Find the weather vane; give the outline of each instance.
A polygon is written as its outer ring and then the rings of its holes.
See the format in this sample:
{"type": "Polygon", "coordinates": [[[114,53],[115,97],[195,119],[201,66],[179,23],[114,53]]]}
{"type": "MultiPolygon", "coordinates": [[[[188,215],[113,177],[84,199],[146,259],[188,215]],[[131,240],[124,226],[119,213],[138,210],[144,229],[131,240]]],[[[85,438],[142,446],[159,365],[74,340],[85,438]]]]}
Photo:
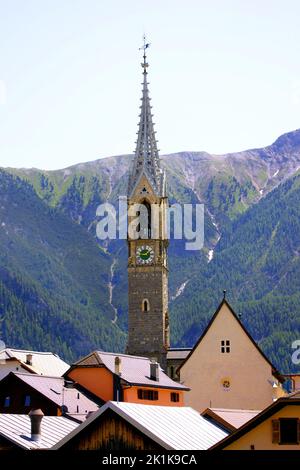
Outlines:
{"type": "Polygon", "coordinates": [[[144,69],[145,74],[146,72],[146,68],[148,67],[148,63],[146,61],[146,49],[149,48],[150,44],[151,43],[147,43],[146,39],[146,35],[144,34],[143,38],[143,42],[144,42],[143,46],[139,48],[139,50],[143,50],[144,52],[143,56],[144,60],[142,64],[141,64],[144,69]]]}
{"type": "Polygon", "coordinates": [[[138,49],[140,50],[144,50],[144,54],[145,52],[145,51],[150,45],[150,43],[147,43],[146,40],[146,35],[144,34],[143,38],[143,42],[144,42],[143,46],[138,49]]]}

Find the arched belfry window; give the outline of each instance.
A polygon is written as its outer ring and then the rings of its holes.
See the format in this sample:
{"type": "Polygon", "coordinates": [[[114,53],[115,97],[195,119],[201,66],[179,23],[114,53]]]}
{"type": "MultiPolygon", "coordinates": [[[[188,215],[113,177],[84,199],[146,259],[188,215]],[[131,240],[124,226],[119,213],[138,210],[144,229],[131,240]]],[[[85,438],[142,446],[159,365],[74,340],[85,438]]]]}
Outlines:
{"type": "Polygon", "coordinates": [[[142,200],[140,204],[144,206],[145,210],[145,217],[141,217],[141,238],[151,239],[151,207],[150,203],[146,200],[142,200]]]}
{"type": "Polygon", "coordinates": [[[143,299],[142,304],[142,311],[145,312],[149,312],[150,310],[150,303],[148,299],[143,299]]]}

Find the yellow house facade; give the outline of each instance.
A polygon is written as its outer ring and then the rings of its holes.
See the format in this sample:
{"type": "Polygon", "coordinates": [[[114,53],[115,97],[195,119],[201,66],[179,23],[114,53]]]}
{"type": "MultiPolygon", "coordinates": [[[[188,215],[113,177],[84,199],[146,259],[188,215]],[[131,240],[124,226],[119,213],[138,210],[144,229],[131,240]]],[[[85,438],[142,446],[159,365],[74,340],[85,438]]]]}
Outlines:
{"type": "Polygon", "coordinates": [[[235,432],[211,448],[213,450],[300,450],[300,398],[284,397],[279,399],[258,415],[235,432]]]}
{"type": "Polygon", "coordinates": [[[191,389],[186,399],[186,404],[201,412],[207,408],[222,408],[256,410],[265,408],[278,398],[285,395],[282,385],[283,379],[249,334],[229,304],[224,298],[209,324],[196,344],[178,370],[180,375],[180,382],[191,389]]]}

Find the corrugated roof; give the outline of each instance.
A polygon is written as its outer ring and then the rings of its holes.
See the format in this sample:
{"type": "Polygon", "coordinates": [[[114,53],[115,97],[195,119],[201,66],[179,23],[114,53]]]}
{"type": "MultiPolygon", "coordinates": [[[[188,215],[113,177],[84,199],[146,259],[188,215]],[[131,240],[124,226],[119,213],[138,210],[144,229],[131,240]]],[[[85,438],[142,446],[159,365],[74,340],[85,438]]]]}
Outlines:
{"type": "Polygon", "coordinates": [[[121,378],[127,382],[133,384],[155,387],[162,387],[176,389],[189,390],[188,388],[169,378],[159,366],[159,380],[157,381],[150,379],[150,365],[151,361],[147,358],[143,357],[120,354],[98,351],[93,354],[96,354],[100,363],[104,364],[113,374],[115,371],[115,358],[118,357],[121,359],[121,378]]]}
{"type": "Polygon", "coordinates": [[[179,348],[177,349],[172,349],[168,350],[167,355],[167,360],[170,359],[176,359],[180,360],[181,359],[185,359],[190,352],[192,348],[183,349],[179,348]]]}
{"type": "Polygon", "coordinates": [[[44,416],[41,423],[41,439],[38,443],[31,440],[31,423],[28,415],[4,414],[0,414],[0,436],[3,436],[20,447],[26,449],[49,449],[79,426],[78,423],[64,417],[52,416],[44,416]]]}
{"type": "Polygon", "coordinates": [[[83,393],[75,388],[68,388],[64,387],[64,378],[59,377],[39,376],[41,375],[11,372],[11,376],[12,374],[59,406],[66,405],[68,414],[86,414],[90,411],[96,411],[99,407],[95,402],[90,399],[83,393]]]}
{"type": "Polygon", "coordinates": [[[114,373],[114,361],[116,356],[121,358],[121,378],[129,383],[141,385],[172,388],[185,390],[189,390],[186,386],[174,381],[159,367],[158,381],[155,381],[150,378],[150,366],[151,362],[149,358],[133,356],[123,355],[112,355],[108,353],[104,353],[100,352],[99,355],[104,364],[114,373]]]}
{"type": "Polygon", "coordinates": [[[228,433],[222,430],[217,426],[205,419],[196,411],[189,407],[180,407],[156,406],[127,403],[108,402],[97,412],[89,418],[74,431],[55,446],[56,449],[60,448],[69,441],[76,435],[98,419],[100,420],[103,413],[108,409],[112,410],[140,431],[166,449],[173,450],[205,450],[226,437],[228,433]]]}
{"type": "Polygon", "coordinates": [[[69,369],[69,365],[52,352],[39,352],[35,351],[14,349],[10,348],[7,348],[0,351],[0,359],[8,359],[15,358],[21,362],[26,365],[26,368],[31,369],[35,373],[43,375],[57,376],[60,377],[69,369]],[[32,365],[26,364],[26,358],[28,354],[32,354],[32,365]]]}
{"type": "Polygon", "coordinates": [[[254,410],[232,409],[209,408],[202,413],[203,416],[208,415],[212,417],[212,418],[216,418],[220,417],[221,418],[220,422],[224,421],[229,424],[236,429],[240,427],[261,412],[261,410],[254,410]]]}

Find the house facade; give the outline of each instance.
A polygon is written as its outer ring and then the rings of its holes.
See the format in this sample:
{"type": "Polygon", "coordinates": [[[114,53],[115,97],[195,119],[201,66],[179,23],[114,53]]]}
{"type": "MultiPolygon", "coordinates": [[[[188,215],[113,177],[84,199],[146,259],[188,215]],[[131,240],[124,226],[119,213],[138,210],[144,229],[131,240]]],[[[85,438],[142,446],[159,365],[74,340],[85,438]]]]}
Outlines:
{"type": "Polygon", "coordinates": [[[158,363],[150,361],[147,357],[131,356],[130,355],[109,353],[100,351],[95,351],[72,365],[64,376],[74,381],[105,401],[111,400],[143,404],[171,406],[183,406],[185,402],[185,392],[189,393],[189,388],[170,379],[161,368],[158,363]]]}
{"type": "Polygon", "coordinates": [[[249,334],[227,301],[224,299],[197,343],[179,368],[180,382],[191,389],[186,398],[186,403],[201,412],[207,408],[221,408],[255,410],[263,409],[279,397],[284,396],[285,392],[282,387],[283,378],[261,350],[249,334]]]}
{"type": "Polygon", "coordinates": [[[275,402],[260,413],[235,432],[217,444],[213,446],[211,450],[270,450],[274,451],[291,450],[300,450],[300,398],[288,397],[282,397],[275,402]]]}

